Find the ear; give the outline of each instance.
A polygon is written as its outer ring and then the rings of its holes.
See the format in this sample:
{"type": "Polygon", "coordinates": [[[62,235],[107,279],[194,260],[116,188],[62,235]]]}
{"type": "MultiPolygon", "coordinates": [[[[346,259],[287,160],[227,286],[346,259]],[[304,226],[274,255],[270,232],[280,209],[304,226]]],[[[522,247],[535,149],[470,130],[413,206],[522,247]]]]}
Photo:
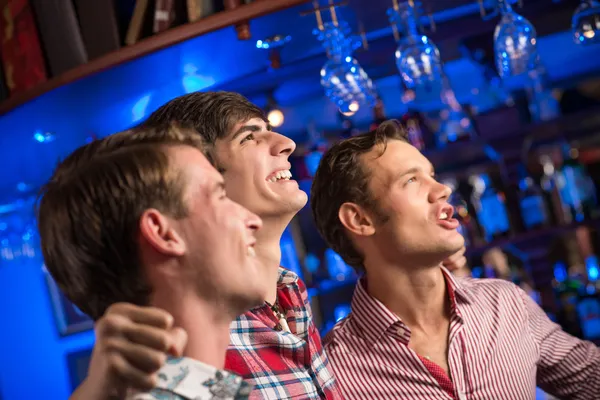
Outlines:
{"type": "Polygon", "coordinates": [[[351,232],[360,236],[372,236],[375,232],[375,227],[372,219],[364,209],[356,204],[352,203],[343,203],[338,212],[338,217],[343,226],[351,232]]]}
{"type": "Polygon", "coordinates": [[[139,224],[140,232],[141,236],[154,250],[167,256],[179,257],[185,254],[187,249],[185,242],[173,225],[171,220],[156,209],[146,209],[143,213],[140,219],[139,224]]]}

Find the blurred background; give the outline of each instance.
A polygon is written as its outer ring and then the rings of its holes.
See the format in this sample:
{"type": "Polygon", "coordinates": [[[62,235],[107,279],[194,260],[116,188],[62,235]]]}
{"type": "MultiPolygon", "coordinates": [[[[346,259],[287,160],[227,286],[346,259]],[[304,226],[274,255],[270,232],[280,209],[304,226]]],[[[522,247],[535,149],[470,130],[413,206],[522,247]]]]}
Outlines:
{"type": "MultiPolygon", "coordinates": [[[[441,179],[455,190],[452,199],[467,243],[469,267],[456,274],[512,280],[527,290],[553,320],[574,335],[600,343],[599,248],[600,123],[600,2],[596,0],[351,0],[345,1],[249,0],[1,0],[0,127],[0,398],[4,400],[31,399],[65,399],[85,376],[94,337],[90,320],[64,298],[44,269],[35,228],[33,207],[37,190],[49,177],[57,161],[84,143],[136,125],[167,100],[198,90],[228,90],[242,93],[264,109],[275,129],[297,141],[292,173],[307,193],[321,154],[336,140],[372,129],[386,119],[397,119],[409,132],[409,140],[433,162],[441,179]]],[[[317,327],[324,333],[348,313],[356,275],[319,237],[307,207],[292,222],[282,240],[282,265],[297,272],[308,285],[317,327]]]]}

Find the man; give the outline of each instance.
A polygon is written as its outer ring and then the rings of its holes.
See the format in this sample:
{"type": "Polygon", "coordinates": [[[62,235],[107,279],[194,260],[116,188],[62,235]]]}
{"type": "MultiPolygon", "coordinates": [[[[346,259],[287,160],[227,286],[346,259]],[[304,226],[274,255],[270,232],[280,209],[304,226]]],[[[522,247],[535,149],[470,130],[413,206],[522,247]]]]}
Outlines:
{"type": "Polygon", "coordinates": [[[563,333],[522,290],[510,282],[490,279],[480,280],[453,277],[441,264],[443,260],[463,246],[463,238],[457,231],[458,223],[448,202],[452,190],[436,181],[432,165],[418,150],[409,144],[403,131],[395,121],[388,121],[372,132],[337,143],[324,156],[313,181],[311,205],[318,229],[332,248],[348,263],[366,273],[356,286],[351,314],[337,325],[325,340],[327,353],[344,399],[535,399],[536,385],[560,398],[597,400],[600,392],[600,352],[596,346],[563,333]]]}
{"type": "MultiPolygon", "coordinates": [[[[204,139],[215,165],[222,173],[229,197],[261,217],[264,225],[257,234],[256,254],[269,286],[265,303],[239,317],[230,327],[231,344],[227,354],[226,368],[240,375],[255,387],[250,399],[341,399],[329,368],[319,334],[314,325],[305,286],[296,275],[279,267],[281,254],[279,245],[282,233],[293,217],[307,203],[307,196],[291,178],[289,157],[295,148],[295,142],[269,129],[263,111],[238,94],[227,92],[198,92],[176,98],[155,111],[142,126],[147,127],[173,122],[192,126],[204,139]]],[[[142,371],[129,361],[127,374],[119,372],[108,361],[111,354],[99,351],[91,363],[98,366],[73,396],[72,400],[104,399],[105,392],[88,389],[96,381],[124,382],[134,387],[146,388],[146,378],[152,371],[142,371]],[[141,379],[130,379],[133,374],[141,379]]],[[[129,341],[131,346],[143,346],[149,353],[157,350],[140,340],[145,325],[133,322],[129,325],[127,337],[136,336],[129,341]]],[[[110,331],[97,336],[96,348],[122,332],[117,326],[110,331]]],[[[465,260],[460,253],[453,262],[460,264],[465,260]]],[[[172,342],[172,334],[164,329],[163,334],[172,342]]],[[[126,315],[118,315],[125,319],[131,319],[126,315]]]]}
{"type": "MultiPolygon", "coordinates": [[[[156,387],[152,392],[132,394],[132,399],[247,399],[250,389],[240,378],[222,370],[229,341],[229,324],[241,313],[263,302],[267,289],[255,256],[255,234],[262,224],[259,218],[227,197],[222,177],[201,152],[201,141],[197,134],[169,127],[152,132],[124,132],[79,148],[60,165],[44,189],[39,208],[39,229],[44,258],[48,269],[65,294],[83,311],[97,321],[108,309],[121,307],[146,324],[147,340],[152,340],[164,350],[137,366],[147,371],[160,368],[160,378],[150,384],[156,387]],[[176,343],[163,342],[157,328],[164,328],[160,313],[148,312],[138,315],[121,302],[158,308],[169,313],[172,318],[167,325],[175,326],[180,335],[176,343]],[[164,366],[167,350],[179,357],[171,358],[164,366]],[[185,332],[189,337],[184,352],[185,332]]],[[[141,353],[144,349],[134,347],[124,348],[124,341],[115,336],[106,346],[115,350],[112,362],[122,369],[125,362],[118,352],[141,353]]],[[[124,398],[125,392],[105,382],[117,398],[124,398]]],[[[115,324],[127,324],[128,320],[116,319],[115,324]]]]}

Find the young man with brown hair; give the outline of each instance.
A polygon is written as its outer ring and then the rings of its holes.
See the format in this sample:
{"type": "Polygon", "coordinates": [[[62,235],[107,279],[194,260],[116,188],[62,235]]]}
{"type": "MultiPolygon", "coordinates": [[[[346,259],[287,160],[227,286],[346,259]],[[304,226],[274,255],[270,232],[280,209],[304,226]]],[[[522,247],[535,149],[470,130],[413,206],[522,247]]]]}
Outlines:
{"type": "Polygon", "coordinates": [[[325,340],[325,346],[344,399],[384,399],[399,398],[422,399],[534,399],[537,385],[549,393],[563,398],[587,400],[597,399],[600,392],[600,351],[595,345],[568,335],[552,322],[525,292],[510,282],[488,279],[455,278],[443,266],[443,261],[464,246],[464,240],[457,230],[458,221],[453,218],[453,208],[448,204],[451,188],[437,182],[432,165],[416,148],[409,144],[401,127],[394,121],[388,121],[372,132],[338,142],[323,156],[313,182],[311,204],[318,229],[328,243],[346,262],[366,273],[356,286],[350,316],[337,324],[325,340]]]}
{"type": "MultiPolygon", "coordinates": [[[[43,188],[38,217],[43,256],[48,270],[69,299],[94,320],[99,320],[109,309],[121,307],[132,313],[132,319],[146,324],[145,339],[166,350],[146,358],[138,367],[146,371],[160,368],[160,379],[152,384],[157,387],[150,393],[130,394],[131,399],[211,399],[216,395],[224,399],[248,398],[250,389],[242,379],[223,370],[231,321],[248,309],[262,303],[267,289],[255,256],[255,234],[262,224],[258,217],[226,197],[222,176],[209,163],[201,150],[202,142],[196,133],[168,127],[152,131],[124,132],[81,147],[59,165],[49,183],[43,188]],[[169,343],[161,338],[159,328],[164,328],[163,312],[169,312],[175,342],[169,343]],[[122,302],[153,307],[140,314],[122,302]],[[175,356],[166,363],[168,349],[175,356]]],[[[126,355],[145,352],[143,348],[127,345],[122,338],[115,337],[104,343],[116,368],[125,371],[126,355]]],[[[127,392],[106,382],[105,390],[117,398],[124,398],[127,392]]],[[[127,320],[112,316],[114,325],[127,324],[127,320]]]]}
{"type": "MultiPolygon", "coordinates": [[[[296,144],[288,138],[271,130],[262,110],[239,94],[227,92],[198,92],[179,97],[167,103],[152,114],[142,127],[151,127],[169,122],[189,125],[203,138],[209,155],[222,174],[229,197],[263,218],[263,226],[257,235],[256,253],[269,289],[263,305],[243,314],[233,322],[230,328],[230,347],[227,354],[226,367],[244,378],[256,388],[250,397],[254,399],[340,399],[318,332],[314,325],[306,289],[303,283],[295,274],[280,267],[280,239],[286,227],[294,216],[307,203],[307,196],[291,178],[289,158],[296,144]]],[[[106,394],[95,382],[119,382],[136,387],[145,387],[154,371],[140,371],[132,361],[127,364],[127,373],[118,372],[109,361],[110,353],[99,351],[91,364],[98,365],[74,395],[72,400],[104,399],[106,394]]],[[[141,346],[150,354],[158,350],[144,343],[142,339],[145,324],[134,322],[128,325],[126,334],[118,327],[97,336],[97,347],[114,336],[126,336],[131,346],[141,346]]],[[[163,330],[163,334],[169,341],[173,340],[168,330],[163,330]]],[[[460,264],[465,258],[459,255],[456,262],[460,264]]],[[[129,316],[116,313],[121,318],[129,320],[129,316]]]]}

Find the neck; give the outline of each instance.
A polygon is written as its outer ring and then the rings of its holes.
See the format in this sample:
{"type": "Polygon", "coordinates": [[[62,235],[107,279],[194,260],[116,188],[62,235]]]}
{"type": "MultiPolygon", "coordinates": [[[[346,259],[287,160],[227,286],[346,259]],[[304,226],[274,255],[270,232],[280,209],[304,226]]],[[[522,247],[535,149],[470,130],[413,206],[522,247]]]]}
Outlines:
{"type": "Polygon", "coordinates": [[[379,261],[371,267],[365,259],[365,266],[367,273],[367,286],[369,293],[380,301],[406,323],[409,327],[424,330],[436,329],[449,321],[449,298],[444,276],[439,265],[419,267],[414,265],[387,265],[379,261]]]}
{"type": "Polygon", "coordinates": [[[283,218],[280,216],[273,217],[262,217],[263,221],[263,226],[256,234],[257,241],[255,247],[256,251],[256,255],[264,269],[265,273],[265,278],[270,282],[268,291],[265,300],[272,304],[276,301],[277,293],[278,270],[281,262],[281,255],[280,242],[284,231],[292,218],[283,218]]]}
{"type": "Polygon", "coordinates": [[[224,368],[225,357],[229,342],[229,325],[236,316],[234,312],[217,307],[211,302],[200,299],[194,294],[181,290],[174,290],[170,289],[154,292],[152,300],[152,306],[164,309],[174,317],[174,326],[184,329],[187,333],[188,341],[183,355],[220,369],[224,368]]]}

